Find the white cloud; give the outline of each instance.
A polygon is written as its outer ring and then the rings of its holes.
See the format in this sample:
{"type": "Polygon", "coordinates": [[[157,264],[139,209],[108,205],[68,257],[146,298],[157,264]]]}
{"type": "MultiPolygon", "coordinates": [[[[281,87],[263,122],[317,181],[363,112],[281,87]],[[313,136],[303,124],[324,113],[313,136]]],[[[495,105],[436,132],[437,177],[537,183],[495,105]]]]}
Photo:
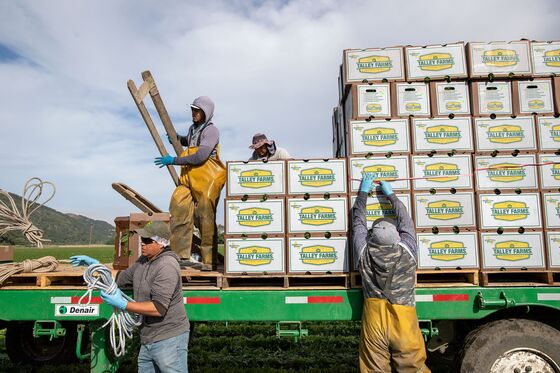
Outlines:
{"type": "Polygon", "coordinates": [[[27,177],[38,176],[56,183],[58,192],[50,207],[110,221],[116,216],[129,214],[135,208],[110,188],[112,181],[125,182],[166,210],[173,186],[166,171],[151,164],[157,152],[126,88],[126,81],[131,78],[139,85],[142,70],[151,69],[177,130],[184,133],[188,125],[189,114],[185,105],[198,95],[210,95],[216,102],[215,123],[221,132],[222,158],[226,160],[246,159],[250,155],[247,147],[254,132],[264,132],[297,157],[322,158],[331,155],[331,112],[337,101],[337,75],[343,49],[412,44],[419,45],[467,40],[560,39],[556,23],[560,8],[554,1],[422,1],[253,1],[113,1],[109,2],[35,1],[5,2],[0,3],[0,43],[23,57],[17,60],[0,61],[0,77],[5,87],[0,93],[0,139],[0,187],[19,194],[27,177]]]}

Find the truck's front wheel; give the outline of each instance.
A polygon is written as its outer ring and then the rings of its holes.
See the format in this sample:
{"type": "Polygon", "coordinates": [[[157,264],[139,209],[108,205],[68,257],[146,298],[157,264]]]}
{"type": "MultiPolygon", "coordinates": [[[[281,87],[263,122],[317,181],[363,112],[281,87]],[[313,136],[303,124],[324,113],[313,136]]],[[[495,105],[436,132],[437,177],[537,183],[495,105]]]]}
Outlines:
{"type": "Polygon", "coordinates": [[[560,373],[560,331],[546,324],[532,320],[520,319],[506,319],[488,323],[471,332],[466,338],[462,349],[457,356],[457,371],[462,373],[473,372],[527,372],[560,373]]]}

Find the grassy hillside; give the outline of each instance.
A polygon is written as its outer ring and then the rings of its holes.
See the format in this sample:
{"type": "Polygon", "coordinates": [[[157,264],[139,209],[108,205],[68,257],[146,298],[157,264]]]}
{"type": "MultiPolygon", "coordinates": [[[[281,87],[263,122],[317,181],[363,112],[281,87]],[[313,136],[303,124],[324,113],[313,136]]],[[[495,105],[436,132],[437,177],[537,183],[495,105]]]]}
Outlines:
{"type": "MultiPolygon", "coordinates": [[[[114,227],[106,222],[92,219],[82,216],[74,214],[67,214],[59,212],[49,207],[43,206],[33,213],[31,219],[34,225],[43,230],[45,238],[51,240],[50,244],[113,244],[114,240],[114,227]],[[91,243],[90,240],[90,231],[91,233],[91,243]]],[[[0,244],[17,245],[30,245],[20,231],[12,231],[5,235],[0,237],[0,244]]],[[[17,195],[10,193],[19,209],[21,205],[21,197],[17,195]]],[[[7,202],[6,196],[0,195],[0,200],[7,202]]]]}

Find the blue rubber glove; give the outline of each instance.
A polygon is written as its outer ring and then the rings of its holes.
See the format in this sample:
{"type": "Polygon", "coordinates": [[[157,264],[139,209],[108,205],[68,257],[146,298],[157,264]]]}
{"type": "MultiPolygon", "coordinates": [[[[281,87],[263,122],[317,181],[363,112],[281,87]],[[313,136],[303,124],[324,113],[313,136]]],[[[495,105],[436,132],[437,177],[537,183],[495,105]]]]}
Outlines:
{"type": "Polygon", "coordinates": [[[107,294],[102,290],[101,289],[100,294],[104,302],[116,308],[118,308],[122,310],[125,310],[128,303],[128,302],[124,297],[122,292],[120,289],[116,289],[118,290],[113,294],[107,294]]]}
{"type": "Polygon", "coordinates": [[[393,194],[393,192],[392,187],[390,183],[386,181],[380,181],[380,183],[381,191],[382,191],[384,195],[388,196],[392,194],[393,194]]]}
{"type": "Polygon", "coordinates": [[[98,260],[85,255],[76,255],[70,257],[71,262],[72,266],[89,266],[93,264],[99,264],[98,260]]]}
{"type": "Polygon", "coordinates": [[[361,192],[369,193],[373,187],[374,181],[373,175],[371,173],[367,173],[362,179],[359,190],[361,192]]]}
{"type": "Polygon", "coordinates": [[[162,157],[156,157],[154,161],[154,164],[160,168],[161,168],[165,166],[172,165],[175,158],[169,155],[166,155],[162,157]]]}

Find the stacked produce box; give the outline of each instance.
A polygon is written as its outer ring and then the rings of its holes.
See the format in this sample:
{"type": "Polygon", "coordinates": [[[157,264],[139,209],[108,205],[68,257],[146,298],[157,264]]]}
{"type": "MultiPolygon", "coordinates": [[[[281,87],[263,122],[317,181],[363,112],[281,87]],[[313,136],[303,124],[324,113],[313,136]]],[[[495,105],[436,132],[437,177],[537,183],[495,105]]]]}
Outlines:
{"type": "MultiPolygon", "coordinates": [[[[409,209],[416,225],[419,248],[419,270],[480,268],[485,271],[515,269],[541,270],[560,266],[560,163],[560,120],[558,116],[560,101],[560,42],[531,42],[522,40],[511,42],[472,43],[345,50],[339,76],[339,104],[333,112],[333,156],[348,159],[351,207],[363,173],[374,173],[377,179],[393,179],[393,189],[409,209]]],[[[378,195],[371,195],[368,204],[368,222],[381,216],[391,216],[391,206],[378,195]]]]}

